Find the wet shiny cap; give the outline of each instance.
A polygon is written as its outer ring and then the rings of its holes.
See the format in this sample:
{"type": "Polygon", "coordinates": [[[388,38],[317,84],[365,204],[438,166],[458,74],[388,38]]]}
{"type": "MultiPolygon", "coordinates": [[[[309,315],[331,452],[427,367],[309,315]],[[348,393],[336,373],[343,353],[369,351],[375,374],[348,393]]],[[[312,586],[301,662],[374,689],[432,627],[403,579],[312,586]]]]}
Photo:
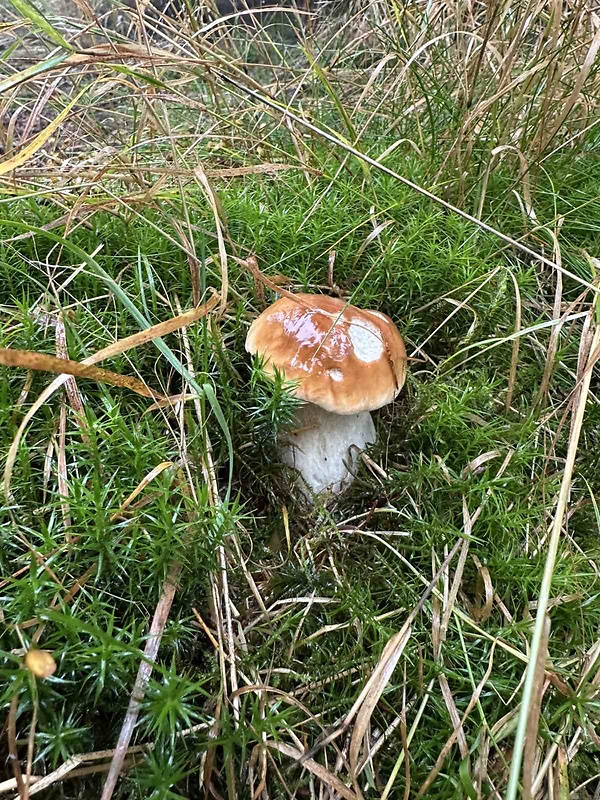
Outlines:
{"type": "Polygon", "coordinates": [[[407,361],[403,340],[391,319],[380,312],[359,309],[339,299],[323,295],[298,294],[292,299],[284,296],[268,308],[252,323],[246,339],[246,351],[263,357],[265,371],[273,373],[276,368],[283,373],[288,381],[298,381],[296,396],[337,414],[350,414],[377,409],[391,402],[400,391],[405,381],[407,361]]]}

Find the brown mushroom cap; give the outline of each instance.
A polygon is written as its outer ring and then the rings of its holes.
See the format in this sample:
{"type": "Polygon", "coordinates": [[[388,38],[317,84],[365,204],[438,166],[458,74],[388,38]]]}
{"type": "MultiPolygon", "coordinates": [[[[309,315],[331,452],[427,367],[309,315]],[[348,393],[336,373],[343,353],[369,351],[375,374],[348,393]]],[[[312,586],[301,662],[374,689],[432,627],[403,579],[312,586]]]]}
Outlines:
{"type": "Polygon", "coordinates": [[[403,340],[391,319],[380,312],[359,309],[339,299],[323,295],[299,294],[293,299],[284,296],[268,308],[252,323],[246,339],[246,351],[264,356],[266,370],[272,373],[276,368],[284,374],[287,380],[300,382],[295,392],[299,398],[338,414],[350,414],[377,409],[392,401],[400,391],[405,381],[407,359],[403,340]]]}

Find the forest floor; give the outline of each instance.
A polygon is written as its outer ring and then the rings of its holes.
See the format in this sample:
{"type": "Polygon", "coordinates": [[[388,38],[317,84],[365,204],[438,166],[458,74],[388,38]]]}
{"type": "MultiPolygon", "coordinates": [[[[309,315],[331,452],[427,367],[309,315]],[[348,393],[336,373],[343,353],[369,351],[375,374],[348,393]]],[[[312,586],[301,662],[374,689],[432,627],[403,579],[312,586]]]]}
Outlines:
{"type": "Polygon", "coordinates": [[[27,3],[5,23],[2,74],[0,197],[0,373],[0,448],[4,472],[0,516],[3,748],[7,790],[70,797],[117,797],[378,797],[501,797],[598,798],[600,790],[600,576],[598,314],[596,279],[600,268],[600,172],[594,20],[569,10],[556,26],[545,7],[530,19],[518,1],[503,15],[466,20],[420,8],[403,18],[383,1],[293,38],[276,23],[257,32],[167,20],[161,34],[131,13],[126,33],[103,32],[97,19],[36,18],[27,3]],[[396,402],[374,414],[378,437],[349,491],[308,506],[277,456],[276,435],[290,423],[290,400],[281,384],[267,381],[243,349],[249,324],[274,297],[277,284],[293,292],[327,293],[390,315],[405,338],[411,362],[406,386],[396,402]],[[46,679],[23,667],[24,654],[34,647],[50,651],[56,670],[46,679]],[[490,58],[455,34],[464,27],[488,37],[490,58]],[[72,359],[75,378],[55,380],[55,357],[72,359]]]}

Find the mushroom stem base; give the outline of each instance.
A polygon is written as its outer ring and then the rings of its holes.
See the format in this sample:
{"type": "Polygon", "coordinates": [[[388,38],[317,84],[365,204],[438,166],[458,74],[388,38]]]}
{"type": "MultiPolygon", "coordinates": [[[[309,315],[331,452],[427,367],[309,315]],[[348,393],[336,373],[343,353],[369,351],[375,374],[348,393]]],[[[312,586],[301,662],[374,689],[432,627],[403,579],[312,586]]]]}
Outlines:
{"type": "Polygon", "coordinates": [[[311,403],[307,403],[298,410],[294,428],[283,436],[280,441],[280,457],[284,463],[298,470],[307,486],[316,494],[327,491],[334,494],[339,493],[349,486],[354,478],[360,453],[366,446],[375,442],[375,428],[370,412],[365,412],[349,415],[340,415],[329,412],[311,403]]]}

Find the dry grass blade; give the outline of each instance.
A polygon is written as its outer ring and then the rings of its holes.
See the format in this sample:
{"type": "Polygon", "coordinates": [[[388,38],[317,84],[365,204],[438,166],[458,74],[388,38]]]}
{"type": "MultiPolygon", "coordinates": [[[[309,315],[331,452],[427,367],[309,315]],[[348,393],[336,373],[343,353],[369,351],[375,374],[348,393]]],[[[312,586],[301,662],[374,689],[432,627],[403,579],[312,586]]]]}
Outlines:
{"type": "MultiPolygon", "coordinates": [[[[65,532],[65,538],[68,543],[71,539],[70,529],[72,524],[68,499],[69,491],[68,484],[66,452],[66,435],[67,413],[66,401],[63,396],[60,406],[57,456],[58,464],[58,473],[57,477],[59,494],[61,498],[61,510],[65,532]]],[[[55,329],[56,351],[57,357],[64,360],[68,359],[65,330],[63,320],[58,318],[55,329]]],[[[76,403],[78,402],[82,412],[83,408],[74,377],[70,377],[66,383],[65,388],[76,403]]]]}
{"type": "MultiPolygon", "coordinates": [[[[115,749],[96,751],[73,755],[49,774],[42,776],[31,776],[31,784],[29,790],[30,795],[38,793],[52,785],[63,780],[67,777],[74,777],[77,769],[81,763],[98,761],[110,758],[114,755],[115,749]]],[[[155,744],[153,743],[130,746],[127,751],[127,756],[154,750],[155,744]]],[[[0,783],[0,794],[16,788],[14,780],[0,783]]],[[[105,763],[104,768],[110,765],[105,763]]],[[[197,726],[202,729],[205,726],[197,726]]],[[[184,735],[185,731],[178,735],[184,735]]],[[[18,797],[10,800],[18,800],[18,797]]]]}
{"type": "Polygon", "coordinates": [[[152,664],[156,659],[162,636],[175,594],[177,580],[181,567],[180,562],[174,561],[165,580],[160,598],[157,604],[144,651],[144,659],[140,664],[134,686],[129,701],[128,707],[101,796],[101,800],[110,800],[114,791],[136,725],[140,710],[152,670],[152,664]]]}
{"type": "Polygon", "coordinates": [[[438,581],[462,545],[464,540],[458,540],[423,592],[418,602],[410,613],[402,628],[388,643],[381,658],[380,664],[367,683],[345,718],[342,724],[313,746],[302,758],[310,758],[321,748],[333,741],[346,731],[362,707],[373,686],[378,682],[380,675],[379,669],[383,666],[385,670],[385,663],[384,659],[386,652],[390,653],[393,649],[388,650],[388,646],[393,643],[393,647],[397,648],[398,644],[410,629],[411,625],[422,610],[428,597],[434,590],[438,581]]]}
{"type": "Polygon", "coordinates": [[[516,381],[519,357],[520,339],[519,335],[522,323],[522,309],[521,296],[517,280],[513,273],[509,272],[514,285],[516,302],[515,315],[515,326],[514,331],[515,337],[513,341],[507,391],[505,402],[505,410],[509,411],[511,407],[516,381]]]}
{"type": "Polygon", "coordinates": [[[516,800],[518,790],[522,759],[529,722],[529,717],[536,681],[536,674],[538,659],[543,640],[546,623],[546,616],[564,517],[571,488],[571,483],[590,386],[593,368],[598,358],[598,350],[600,343],[600,326],[595,326],[589,357],[586,360],[576,401],[573,406],[572,415],[572,423],[566,460],[556,509],[551,530],[534,629],[531,642],[530,656],[526,672],[518,724],[515,739],[514,751],[506,797],[506,800],[516,800]]]}
{"type": "Polygon", "coordinates": [[[542,149],[546,147],[554,138],[573,108],[581,94],[585,82],[591,69],[595,62],[600,46],[600,25],[596,20],[596,31],[575,84],[571,93],[564,104],[562,111],[554,126],[543,143],[542,149]]]}
{"type": "Polygon", "coordinates": [[[269,748],[277,751],[303,764],[301,765],[314,775],[321,781],[335,791],[338,795],[346,800],[361,800],[361,795],[357,795],[353,790],[348,787],[337,777],[320,764],[311,758],[306,758],[302,751],[284,743],[267,740],[266,744],[269,748]]]}
{"type": "Polygon", "coordinates": [[[566,313],[558,320],[551,320],[534,325],[520,330],[520,331],[501,338],[484,340],[472,345],[468,345],[456,351],[448,358],[446,365],[461,355],[460,365],[462,366],[476,358],[480,358],[482,354],[490,351],[503,344],[513,341],[518,338],[521,338],[537,331],[563,324],[566,322],[572,322],[578,319],[582,319],[588,316],[588,311],[584,311],[573,313],[566,313]],[[477,353],[466,357],[463,355],[468,351],[476,348],[478,348],[477,353]]]}
{"type": "Polygon", "coordinates": [[[523,800],[533,800],[533,786],[535,775],[535,764],[538,739],[538,730],[541,707],[546,681],[545,668],[550,630],[550,618],[546,616],[541,643],[535,668],[535,681],[532,700],[530,706],[528,724],[523,757],[523,787],[522,794],[523,800]]]}
{"type": "MultiPolygon", "coordinates": [[[[560,323],[552,327],[548,347],[545,367],[536,402],[543,403],[547,395],[551,377],[554,366],[562,325],[560,323]]],[[[561,317],[563,283],[560,271],[557,271],[554,303],[553,308],[553,319],[558,321],[561,317]]],[[[562,264],[562,256],[557,234],[552,231],[548,231],[554,242],[554,254],[558,264],[562,264]]],[[[560,224],[556,227],[560,229],[560,224]]]]}
{"type": "Polygon", "coordinates": [[[118,511],[111,516],[111,522],[112,522],[119,518],[130,505],[137,496],[157,477],[164,471],[170,467],[174,466],[174,462],[170,461],[166,461],[161,463],[151,470],[122,503],[118,511]]]}
{"type": "Polygon", "coordinates": [[[389,227],[395,224],[395,220],[387,220],[378,224],[366,237],[359,247],[354,257],[352,267],[356,268],[361,256],[373,241],[380,237],[383,231],[389,227]]]}
{"type": "MultiPolygon", "coordinates": [[[[233,626],[228,574],[227,561],[224,547],[221,545],[218,550],[218,558],[220,573],[220,582],[222,601],[222,611],[224,614],[224,630],[229,658],[229,677],[230,689],[233,696],[233,712],[236,728],[239,723],[240,714],[239,707],[239,700],[235,694],[239,685],[238,681],[237,668],[238,659],[236,655],[236,640],[233,630],[233,626]]],[[[214,467],[211,460],[211,465],[214,472],[214,467]]]]}
{"type": "MultiPolygon", "coordinates": [[[[171,319],[148,328],[111,344],[82,361],[82,365],[92,365],[114,356],[128,351],[136,347],[163,336],[169,333],[192,324],[206,315],[215,308],[219,300],[219,295],[215,295],[203,305],[183,313],[171,319]]],[[[35,415],[60,387],[68,381],[68,374],[62,374],[46,388],[32,405],[23,419],[11,444],[6,461],[3,480],[3,490],[6,497],[10,497],[10,486],[13,467],[22,437],[29,423],[35,415]]],[[[172,401],[163,398],[167,403],[172,401]]]]}
{"type": "Polygon", "coordinates": [[[115,342],[82,361],[83,364],[93,364],[123,353],[188,326],[203,318],[216,308],[220,300],[220,295],[216,293],[203,304],[180,314],[170,319],[138,332],[115,342]]]}
{"type": "Polygon", "coordinates": [[[417,799],[423,797],[441,770],[445,760],[463,728],[465,722],[477,703],[482,692],[490,677],[492,671],[495,646],[493,643],[490,652],[488,667],[482,679],[476,688],[462,717],[454,728],[453,732],[440,753],[433,768],[417,794],[417,799]]]}
{"type": "MultiPolygon", "coordinates": [[[[84,429],[84,407],[77,385],[76,381],[72,376],[65,382],[65,389],[71,408],[76,414],[76,418],[78,423],[82,429],[82,439],[86,442],[86,437],[84,429]]],[[[60,314],[56,322],[55,332],[57,356],[64,359],[68,359],[68,354],[64,322],[60,314]]]]}
{"type": "Polygon", "coordinates": [[[409,744],[407,735],[406,714],[406,661],[405,668],[402,705],[400,730],[401,734],[402,750],[404,756],[405,776],[405,783],[403,800],[409,800],[411,787],[411,776],[410,757],[409,744]]]}
{"type": "Polygon", "coordinates": [[[452,298],[443,298],[451,301],[455,308],[445,318],[441,323],[437,325],[419,345],[411,352],[410,357],[415,357],[418,353],[422,353],[424,346],[463,308],[491,281],[499,271],[501,267],[497,267],[485,277],[485,279],[460,303],[452,301],[452,298]]]}
{"type": "MultiPolygon", "coordinates": [[[[367,740],[366,752],[358,766],[356,773],[357,777],[369,766],[373,769],[373,759],[382,747],[389,743],[392,736],[398,727],[400,727],[402,739],[402,714],[396,716],[383,732],[375,739],[372,734],[367,740]]],[[[406,734],[406,721],[404,721],[404,734],[406,734]]],[[[406,660],[404,666],[406,672],[406,660]]],[[[408,748],[405,753],[408,754],[408,748]]]]}
{"type": "MultiPolygon", "coordinates": [[[[293,164],[271,163],[264,163],[255,165],[240,167],[232,167],[217,169],[205,169],[205,175],[209,178],[230,178],[264,174],[272,174],[283,171],[301,169],[306,172],[307,168],[306,165],[298,166],[293,164]]],[[[317,174],[317,170],[312,170],[317,174]]]]}
{"type": "Polygon", "coordinates": [[[290,283],[292,282],[282,276],[278,276],[280,282],[276,279],[268,277],[258,266],[258,261],[254,255],[250,255],[246,260],[235,256],[232,257],[234,261],[246,269],[250,272],[257,286],[260,283],[269,288],[274,292],[292,300],[300,305],[308,307],[305,302],[299,298],[297,294],[289,291],[282,286],[283,282],[290,283]]]}
{"type": "MultiPolygon", "coordinates": [[[[3,794],[13,790],[17,789],[17,783],[14,778],[10,778],[0,782],[0,794],[3,794]]],[[[38,782],[42,777],[35,775],[30,775],[30,786],[31,786],[38,782]]],[[[17,797],[18,800],[18,794],[17,797]]]]}
{"type": "Polygon", "coordinates": [[[494,596],[494,591],[489,569],[483,565],[478,557],[471,553],[471,557],[476,566],[478,573],[475,594],[475,603],[472,613],[473,619],[477,622],[483,622],[487,620],[491,614],[493,606],[494,596]],[[485,591],[485,603],[482,604],[482,583],[485,591]]]}
{"type": "MultiPolygon", "coordinates": [[[[440,632],[440,638],[442,644],[445,641],[449,623],[456,601],[461,584],[469,549],[469,538],[465,538],[461,543],[459,558],[454,576],[446,602],[441,621],[440,632]]],[[[464,530],[466,537],[471,536],[472,517],[470,517],[466,504],[465,498],[463,496],[463,508],[464,530]]]]}
{"type": "Polygon", "coordinates": [[[27,426],[36,413],[45,403],[68,379],[68,375],[62,374],[51,383],[42,393],[33,404],[24,417],[14,438],[9,449],[5,465],[3,480],[3,491],[6,498],[10,498],[10,487],[13,468],[22,436],[27,426]]]}
{"type": "Polygon", "coordinates": [[[447,677],[443,672],[438,679],[443,698],[451,720],[458,744],[461,756],[464,760],[467,756],[469,751],[465,733],[447,677]]]}
{"type": "Polygon", "coordinates": [[[294,146],[298,159],[301,168],[308,186],[312,186],[313,180],[312,182],[311,171],[308,166],[308,160],[306,156],[306,146],[300,137],[296,133],[295,129],[292,123],[288,118],[285,122],[294,146]]]}
{"type": "Polygon", "coordinates": [[[127,388],[144,397],[152,399],[165,399],[164,395],[151,389],[141,380],[130,376],[126,376],[96,367],[87,365],[82,362],[78,362],[32,351],[4,348],[0,348],[0,365],[69,375],[93,380],[122,388],[127,388]]]}
{"type": "Polygon", "coordinates": [[[563,745],[559,745],[557,753],[556,775],[554,795],[557,800],[567,800],[571,797],[568,766],[569,764],[569,759],[567,751],[563,745]]]}
{"type": "Polygon", "coordinates": [[[195,174],[209,203],[214,217],[216,229],[221,271],[221,298],[220,309],[222,314],[226,310],[229,283],[228,272],[228,259],[223,231],[222,213],[217,197],[214,192],[203,169],[200,166],[195,169],[195,174]]]}
{"type": "Polygon", "coordinates": [[[484,471],[485,467],[488,462],[501,456],[501,452],[498,450],[492,450],[494,451],[489,451],[478,456],[470,462],[463,470],[461,474],[461,479],[464,480],[470,475],[477,475],[483,471],[484,471]]]}
{"type": "Polygon", "coordinates": [[[25,403],[29,394],[33,380],[34,375],[34,371],[28,371],[26,377],[23,387],[15,404],[13,408],[13,414],[12,416],[14,420],[19,410],[25,403]]]}
{"type": "Polygon", "coordinates": [[[509,152],[516,153],[520,161],[523,190],[523,195],[525,206],[525,215],[526,219],[535,220],[535,213],[533,209],[529,179],[529,172],[530,168],[524,155],[518,148],[511,145],[502,145],[493,149],[490,155],[490,159],[487,167],[483,182],[477,215],[478,219],[481,216],[485,199],[485,194],[488,180],[492,171],[492,167],[497,155],[503,155],[509,152]]]}
{"type": "Polygon", "coordinates": [[[192,400],[198,399],[199,395],[194,393],[184,394],[170,395],[148,406],[144,413],[146,414],[152,411],[165,408],[173,409],[178,404],[186,403],[192,400]]]}
{"type": "Polygon", "coordinates": [[[214,648],[218,652],[219,648],[219,644],[215,638],[212,632],[199,613],[196,608],[192,607],[192,611],[199,625],[204,632],[214,648]]]}
{"type": "Polygon", "coordinates": [[[18,692],[15,692],[10,703],[7,724],[8,754],[12,767],[15,781],[19,792],[18,797],[21,800],[25,800],[26,796],[26,789],[19,760],[17,746],[16,723],[17,712],[19,696],[18,692]]]}
{"type": "Polygon", "coordinates": [[[363,701],[357,715],[350,745],[349,755],[351,775],[355,778],[357,773],[358,760],[361,746],[371,720],[372,715],[399,660],[411,635],[411,625],[407,624],[389,640],[385,647],[379,662],[367,684],[363,701]]]}
{"type": "Polygon", "coordinates": [[[50,138],[57,130],[87,89],[83,92],[79,93],[48,126],[35,137],[31,142],[12,157],[5,160],[0,164],[0,176],[4,175],[13,171],[25,163],[39,150],[43,147],[50,138]]]}
{"type": "MultiPolygon", "coordinates": [[[[408,749],[417,730],[430,698],[435,679],[432,679],[427,686],[422,700],[414,719],[413,723],[406,739],[408,749]]],[[[380,800],[388,800],[391,794],[399,770],[405,758],[405,750],[403,748],[393,768],[387,783],[381,795],[380,800]]]]}
{"type": "MultiPolygon", "coordinates": [[[[34,699],[27,745],[27,756],[25,782],[25,796],[28,800],[33,765],[36,737],[36,731],[39,709],[39,698],[36,692],[34,699]]],[[[55,671],[56,664],[50,653],[46,653],[42,658],[44,662],[43,669],[43,673],[36,677],[46,678],[55,671]]],[[[38,669],[41,665],[38,658],[38,669]]],[[[32,651],[29,651],[30,659],[32,651]]]]}
{"type": "Polygon", "coordinates": [[[61,398],[59,417],[59,425],[57,447],[57,475],[58,491],[61,498],[60,506],[65,530],[65,540],[70,543],[71,537],[70,529],[72,525],[72,521],[68,499],[69,495],[66,448],[67,407],[65,397],[61,398]]]}

